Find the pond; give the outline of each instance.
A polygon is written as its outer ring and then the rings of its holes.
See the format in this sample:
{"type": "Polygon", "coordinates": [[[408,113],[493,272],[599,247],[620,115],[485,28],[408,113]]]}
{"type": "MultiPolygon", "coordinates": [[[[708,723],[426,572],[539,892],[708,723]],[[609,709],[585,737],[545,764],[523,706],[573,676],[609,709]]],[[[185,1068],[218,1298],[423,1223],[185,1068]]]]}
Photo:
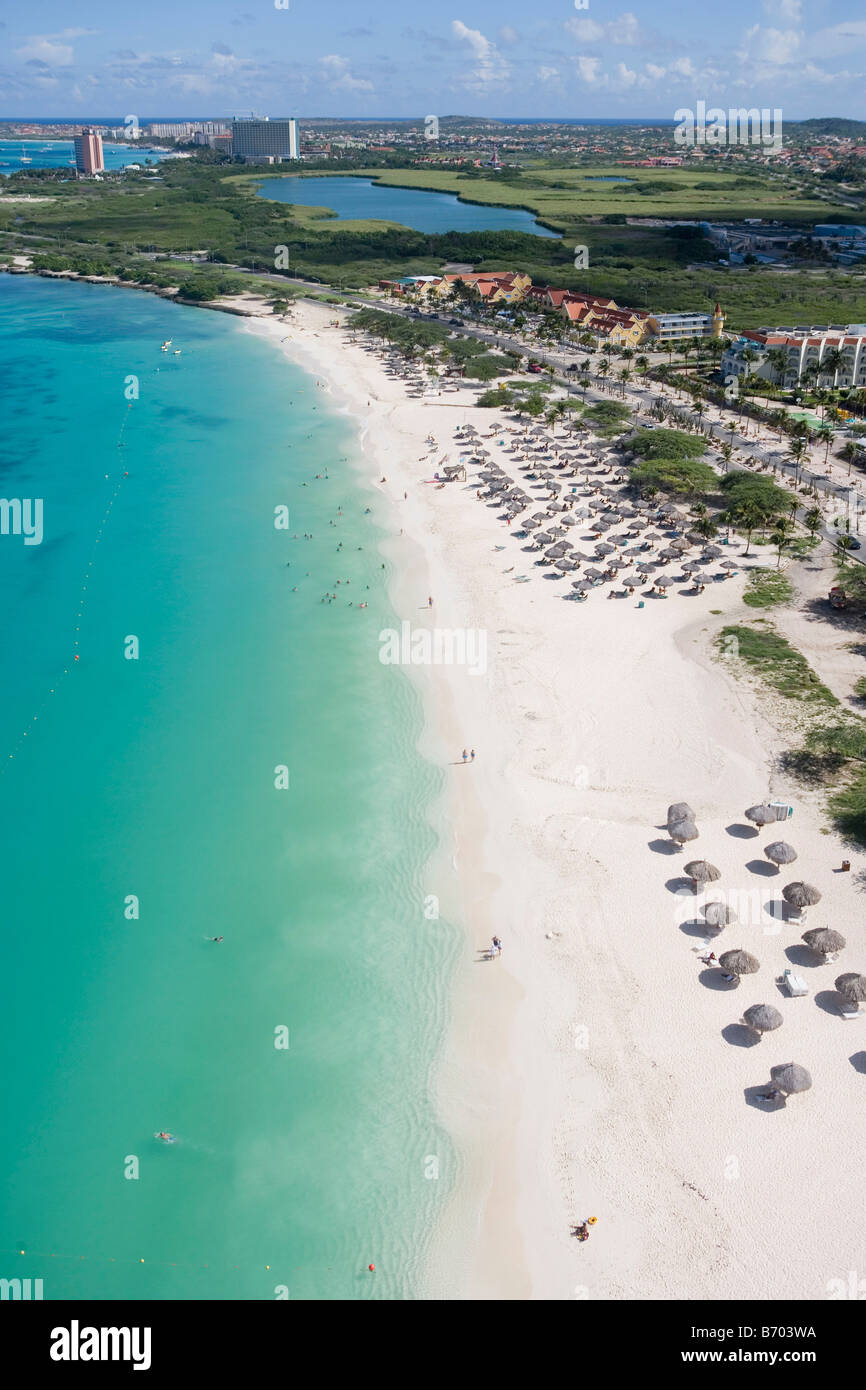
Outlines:
{"type": "Polygon", "coordinates": [[[337,220],[381,220],[395,223],[426,233],[489,231],[518,231],[542,237],[556,238],[558,234],[545,227],[530,213],[524,210],[462,202],[454,194],[386,186],[367,179],[352,177],[292,177],[264,179],[258,190],[260,196],[295,205],[329,208],[337,214],[337,220]]]}

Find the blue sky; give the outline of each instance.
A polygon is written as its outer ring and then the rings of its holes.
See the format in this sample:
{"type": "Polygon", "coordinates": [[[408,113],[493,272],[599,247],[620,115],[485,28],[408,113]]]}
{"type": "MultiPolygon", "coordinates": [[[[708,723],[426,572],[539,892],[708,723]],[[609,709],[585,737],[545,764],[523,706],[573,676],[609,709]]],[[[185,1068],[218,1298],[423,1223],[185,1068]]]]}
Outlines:
{"type": "Polygon", "coordinates": [[[148,2],[36,0],[8,9],[0,35],[0,116],[172,116],[245,114],[422,117],[429,113],[550,117],[666,116],[703,98],[710,105],[780,107],[788,120],[817,115],[866,116],[866,9],[854,0],[710,0],[688,6],[681,0],[590,0],[579,10],[573,0],[302,0],[236,0],[152,0],[148,2]]]}

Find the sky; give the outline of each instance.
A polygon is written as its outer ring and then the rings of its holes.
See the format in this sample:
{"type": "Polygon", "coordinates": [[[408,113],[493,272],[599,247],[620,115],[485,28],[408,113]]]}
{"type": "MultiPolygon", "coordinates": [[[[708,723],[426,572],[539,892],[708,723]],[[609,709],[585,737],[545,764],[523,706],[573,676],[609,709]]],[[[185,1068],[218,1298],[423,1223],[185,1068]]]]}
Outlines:
{"type": "Polygon", "coordinates": [[[160,0],[125,4],[120,0],[37,0],[7,8],[0,30],[0,117],[124,118],[261,115],[423,118],[427,114],[552,118],[673,117],[676,109],[698,104],[779,108],[788,120],[832,114],[866,119],[866,8],[861,0],[713,0],[687,5],[681,0],[357,0],[160,0]]]}

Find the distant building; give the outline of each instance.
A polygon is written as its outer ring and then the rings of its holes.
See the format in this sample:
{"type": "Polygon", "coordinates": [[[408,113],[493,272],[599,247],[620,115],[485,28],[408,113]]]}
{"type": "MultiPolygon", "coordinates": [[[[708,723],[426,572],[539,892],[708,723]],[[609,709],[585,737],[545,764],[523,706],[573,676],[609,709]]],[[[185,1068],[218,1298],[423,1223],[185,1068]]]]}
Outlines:
{"type": "Polygon", "coordinates": [[[648,323],[649,331],[659,344],[696,338],[720,338],[724,327],[725,316],[718,302],[712,315],[687,311],[670,313],[654,313],[649,315],[648,323]]]}
{"type": "Polygon", "coordinates": [[[81,134],[74,136],[75,167],[78,172],[88,175],[92,175],[103,172],[105,168],[101,135],[90,127],[84,127],[81,134]]]}
{"type": "Polygon", "coordinates": [[[848,326],[790,327],[746,331],[730,345],[721,358],[722,375],[757,376],[788,389],[796,386],[802,380],[825,386],[866,388],[866,325],[857,324],[848,326]],[[837,351],[841,354],[841,365],[832,368],[826,364],[829,354],[837,351]]]}
{"type": "Polygon", "coordinates": [[[286,159],[297,160],[300,156],[298,124],[296,119],[245,119],[233,121],[231,129],[233,154],[247,160],[260,160],[264,157],[280,160],[286,159]]]}

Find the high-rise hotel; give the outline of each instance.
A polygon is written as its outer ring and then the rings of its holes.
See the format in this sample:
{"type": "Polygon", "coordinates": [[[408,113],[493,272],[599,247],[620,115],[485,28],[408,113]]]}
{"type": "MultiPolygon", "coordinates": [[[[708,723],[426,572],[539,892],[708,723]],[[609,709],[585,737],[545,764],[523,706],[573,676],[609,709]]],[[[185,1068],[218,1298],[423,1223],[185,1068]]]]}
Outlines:
{"type": "Polygon", "coordinates": [[[295,160],[299,159],[299,144],[298,121],[294,119],[282,119],[272,120],[266,119],[234,119],[231,126],[232,154],[251,162],[288,159],[295,160]]]}
{"type": "Polygon", "coordinates": [[[100,173],[104,171],[103,147],[101,135],[90,127],[84,127],[81,134],[74,137],[75,166],[78,172],[89,175],[100,173]]]}

